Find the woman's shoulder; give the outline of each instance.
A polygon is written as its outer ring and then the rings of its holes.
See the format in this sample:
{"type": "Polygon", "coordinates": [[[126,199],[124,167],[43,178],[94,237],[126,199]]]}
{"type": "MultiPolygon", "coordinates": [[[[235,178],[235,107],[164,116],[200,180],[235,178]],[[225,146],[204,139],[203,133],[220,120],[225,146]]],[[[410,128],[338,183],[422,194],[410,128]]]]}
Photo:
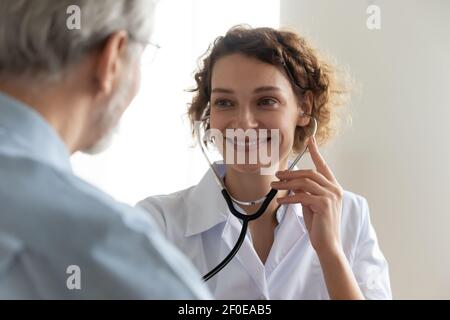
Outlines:
{"type": "Polygon", "coordinates": [[[159,211],[164,207],[179,207],[185,200],[195,187],[193,186],[188,188],[181,190],[168,194],[153,195],[146,198],[138,202],[136,205],[145,209],[151,207],[149,208],[155,209],[159,211]]]}
{"type": "Polygon", "coordinates": [[[358,239],[365,226],[370,225],[369,208],[366,198],[358,194],[345,190],[343,194],[342,204],[341,227],[341,233],[343,237],[344,242],[348,241],[354,244],[358,239]]]}
{"type": "Polygon", "coordinates": [[[144,210],[154,218],[161,229],[167,234],[168,229],[168,225],[177,225],[181,226],[186,223],[186,211],[188,207],[188,202],[187,200],[195,187],[195,185],[186,189],[180,190],[174,193],[157,195],[150,196],[138,202],[136,206],[144,210]]]}
{"type": "Polygon", "coordinates": [[[343,214],[352,216],[365,214],[368,209],[368,203],[365,197],[347,190],[345,190],[344,189],[342,202],[343,208],[342,207],[343,214]]]}

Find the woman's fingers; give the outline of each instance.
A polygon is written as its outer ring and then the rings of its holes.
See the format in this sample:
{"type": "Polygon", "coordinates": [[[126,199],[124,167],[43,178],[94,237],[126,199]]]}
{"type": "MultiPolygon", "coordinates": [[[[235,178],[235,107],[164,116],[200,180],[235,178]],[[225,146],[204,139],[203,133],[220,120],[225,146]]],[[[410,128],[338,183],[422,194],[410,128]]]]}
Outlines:
{"type": "Polygon", "coordinates": [[[292,171],[286,170],[277,172],[276,175],[281,181],[281,185],[277,183],[272,186],[276,189],[297,190],[294,188],[298,185],[301,186],[301,182],[296,182],[288,184],[283,184],[283,182],[307,180],[305,181],[311,180],[327,190],[331,194],[333,194],[339,198],[343,196],[343,191],[332,172],[319,152],[314,138],[311,138],[308,145],[312,159],[317,170],[300,170],[292,171]]]}
{"type": "Polygon", "coordinates": [[[291,171],[288,170],[284,171],[280,171],[276,173],[276,177],[282,180],[288,181],[294,179],[308,178],[312,180],[325,187],[329,187],[333,185],[330,181],[329,181],[320,173],[314,170],[299,170],[291,171]]]}
{"type": "Polygon", "coordinates": [[[304,193],[295,193],[295,194],[283,197],[277,198],[277,202],[281,205],[286,204],[293,204],[300,203],[305,209],[303,210],[310,209],[313,213],[318,214],[325,214],[330,211],[333,205],[332,201],[327,197],[304,193]]]}
{"type": "MultiPolygon", "coordinates": [[[[302,188],[294,188],[298,185],[302,183],[297,181],[309,180],[313,181],[322,187],[326,189],[331,193],[337,196],[341,196],[343,191],[339,184],[330,182],[321,174],[313,170],[299,170],[295,171],[279,171],[276,175],[281,181],[272,183],[272,188],[280,190],[296,190],[302,188]]],[[[320,192],[315,194],[321,194],[320,192]]]]}
{"type": "Polygon", "coordinates": [[[315,137],[311,137],[308,143],[308,147],[312,161],[316,167],[317,171],[324,175],[329,181],[336,183],[337,181],[333,174],[331,169],[330,169],[318,150],[318,147],[316,142],[315,137]]]}
{"type": "Polygon", "coordinates": [[[272,188],[279,190],[291,190],[295,191],[298,190],[302,190],[302,192],[307,192],[316,195],[328,195],[330,192],[324,187],[320,185],[315,181],[308,178],[299,178],[301,179],[296,179],[285,181],[275,181],[271,183],[272,188]]]}
{"type": "Polygon", "coordinates": [[[280,204],[294,204],[299,203],[310,208],[312,212],[316,213],[323,212],[325,200],[324,197],[305,193],[297,193],[295,194],[283,197],[277,198],[277,202],[280,204]]]}

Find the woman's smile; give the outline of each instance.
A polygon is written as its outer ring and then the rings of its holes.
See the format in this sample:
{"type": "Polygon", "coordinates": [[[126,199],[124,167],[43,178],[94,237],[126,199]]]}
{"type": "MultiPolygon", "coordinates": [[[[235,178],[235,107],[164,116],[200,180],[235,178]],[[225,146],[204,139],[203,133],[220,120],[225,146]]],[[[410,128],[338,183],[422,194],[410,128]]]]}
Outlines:
{"type": "Polygon", "coordinates": [[[227,145],[232,145],[235,149],[239,148],[240,151],[243,148],[245,148],[245,151],[253,150],[264,145],[267,145],[272,140],[270,136],[269,137],[261,138],[256,138],[256,139],[249,137],[245,137],[245,139],[241,139],[237,137],[232,138],[228,137],[225,138],[227,145]]]}

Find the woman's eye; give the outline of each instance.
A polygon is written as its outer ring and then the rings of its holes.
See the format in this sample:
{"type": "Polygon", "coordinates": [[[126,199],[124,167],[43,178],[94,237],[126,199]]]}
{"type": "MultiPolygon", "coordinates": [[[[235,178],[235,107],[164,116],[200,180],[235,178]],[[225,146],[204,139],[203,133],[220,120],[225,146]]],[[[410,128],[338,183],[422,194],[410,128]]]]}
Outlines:
{"type": "Polygon", "coordinates": [[[218,107],[231,107],[233,105],[232,101],[225,99],[217,99],[216,101],[215,99],[214,105],[218,107]]]}
{"type": "Polygon", "coordinates": [[[274,99],[270,98],[265,98],[260,100],[259,99],[258,105],[267,106],[273,106],[277,104],[279,102],[274,99]]]}

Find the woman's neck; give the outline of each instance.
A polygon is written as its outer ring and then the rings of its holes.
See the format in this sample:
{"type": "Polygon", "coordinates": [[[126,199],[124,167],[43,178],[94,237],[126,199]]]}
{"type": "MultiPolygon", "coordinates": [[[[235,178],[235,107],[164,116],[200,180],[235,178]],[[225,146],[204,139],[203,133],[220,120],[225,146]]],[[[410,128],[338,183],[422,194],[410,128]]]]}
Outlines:
{"type": "MultiPolygon", "coordinates": [[[[243,173],[235,170],[229,165],[224,179],[224,183],[232,197],[240,201],[250,201],[259,199],[265,196],[271,188],[271,182],[278,179],[273,175],[261,175],[259,172],[255,173],[243,173]]],[[[276,213],[279,206],[275,198],[288,194],[286,192],[279,192],[270,203],[263,215],[257,219],[249,222],[249,228],[252,238],[253,246],[260,259],[264,265],[269,254],[274,241],[274,231],[278,223],[276,217],[276,213]]],[[[253,214],[260,208],[261,204],[247,206],[239,205],[248,214],[253,214]]],[[[286,167],[280,165],[280,169],[286,167]]]]}
{"type": "MultiPolygon", "coordinates": [[[[224,181],[228,191],[232,197],[240,201],[250,201],[257,200],[264,197],[271,190],[271,182],[278,180],[274,175],[263,175],[258,172],[246,173],[240,172],[229,166],[227,169],[224,181]]],[[[272,216],[276,211],[279,206],[276,200],[276,198],[287,194],[287,192],[279,192],[269,205],[268,208],[263,216],[272,216]],[[266,213],[272,213],[269,215],[266,213]]],[[[240,205],[240,207],[250,214],[258,210],[261,205],[260,203],[251,206],[240,205]]],[[[285,167],[280,165],[280,169],[285,167]]]]}

